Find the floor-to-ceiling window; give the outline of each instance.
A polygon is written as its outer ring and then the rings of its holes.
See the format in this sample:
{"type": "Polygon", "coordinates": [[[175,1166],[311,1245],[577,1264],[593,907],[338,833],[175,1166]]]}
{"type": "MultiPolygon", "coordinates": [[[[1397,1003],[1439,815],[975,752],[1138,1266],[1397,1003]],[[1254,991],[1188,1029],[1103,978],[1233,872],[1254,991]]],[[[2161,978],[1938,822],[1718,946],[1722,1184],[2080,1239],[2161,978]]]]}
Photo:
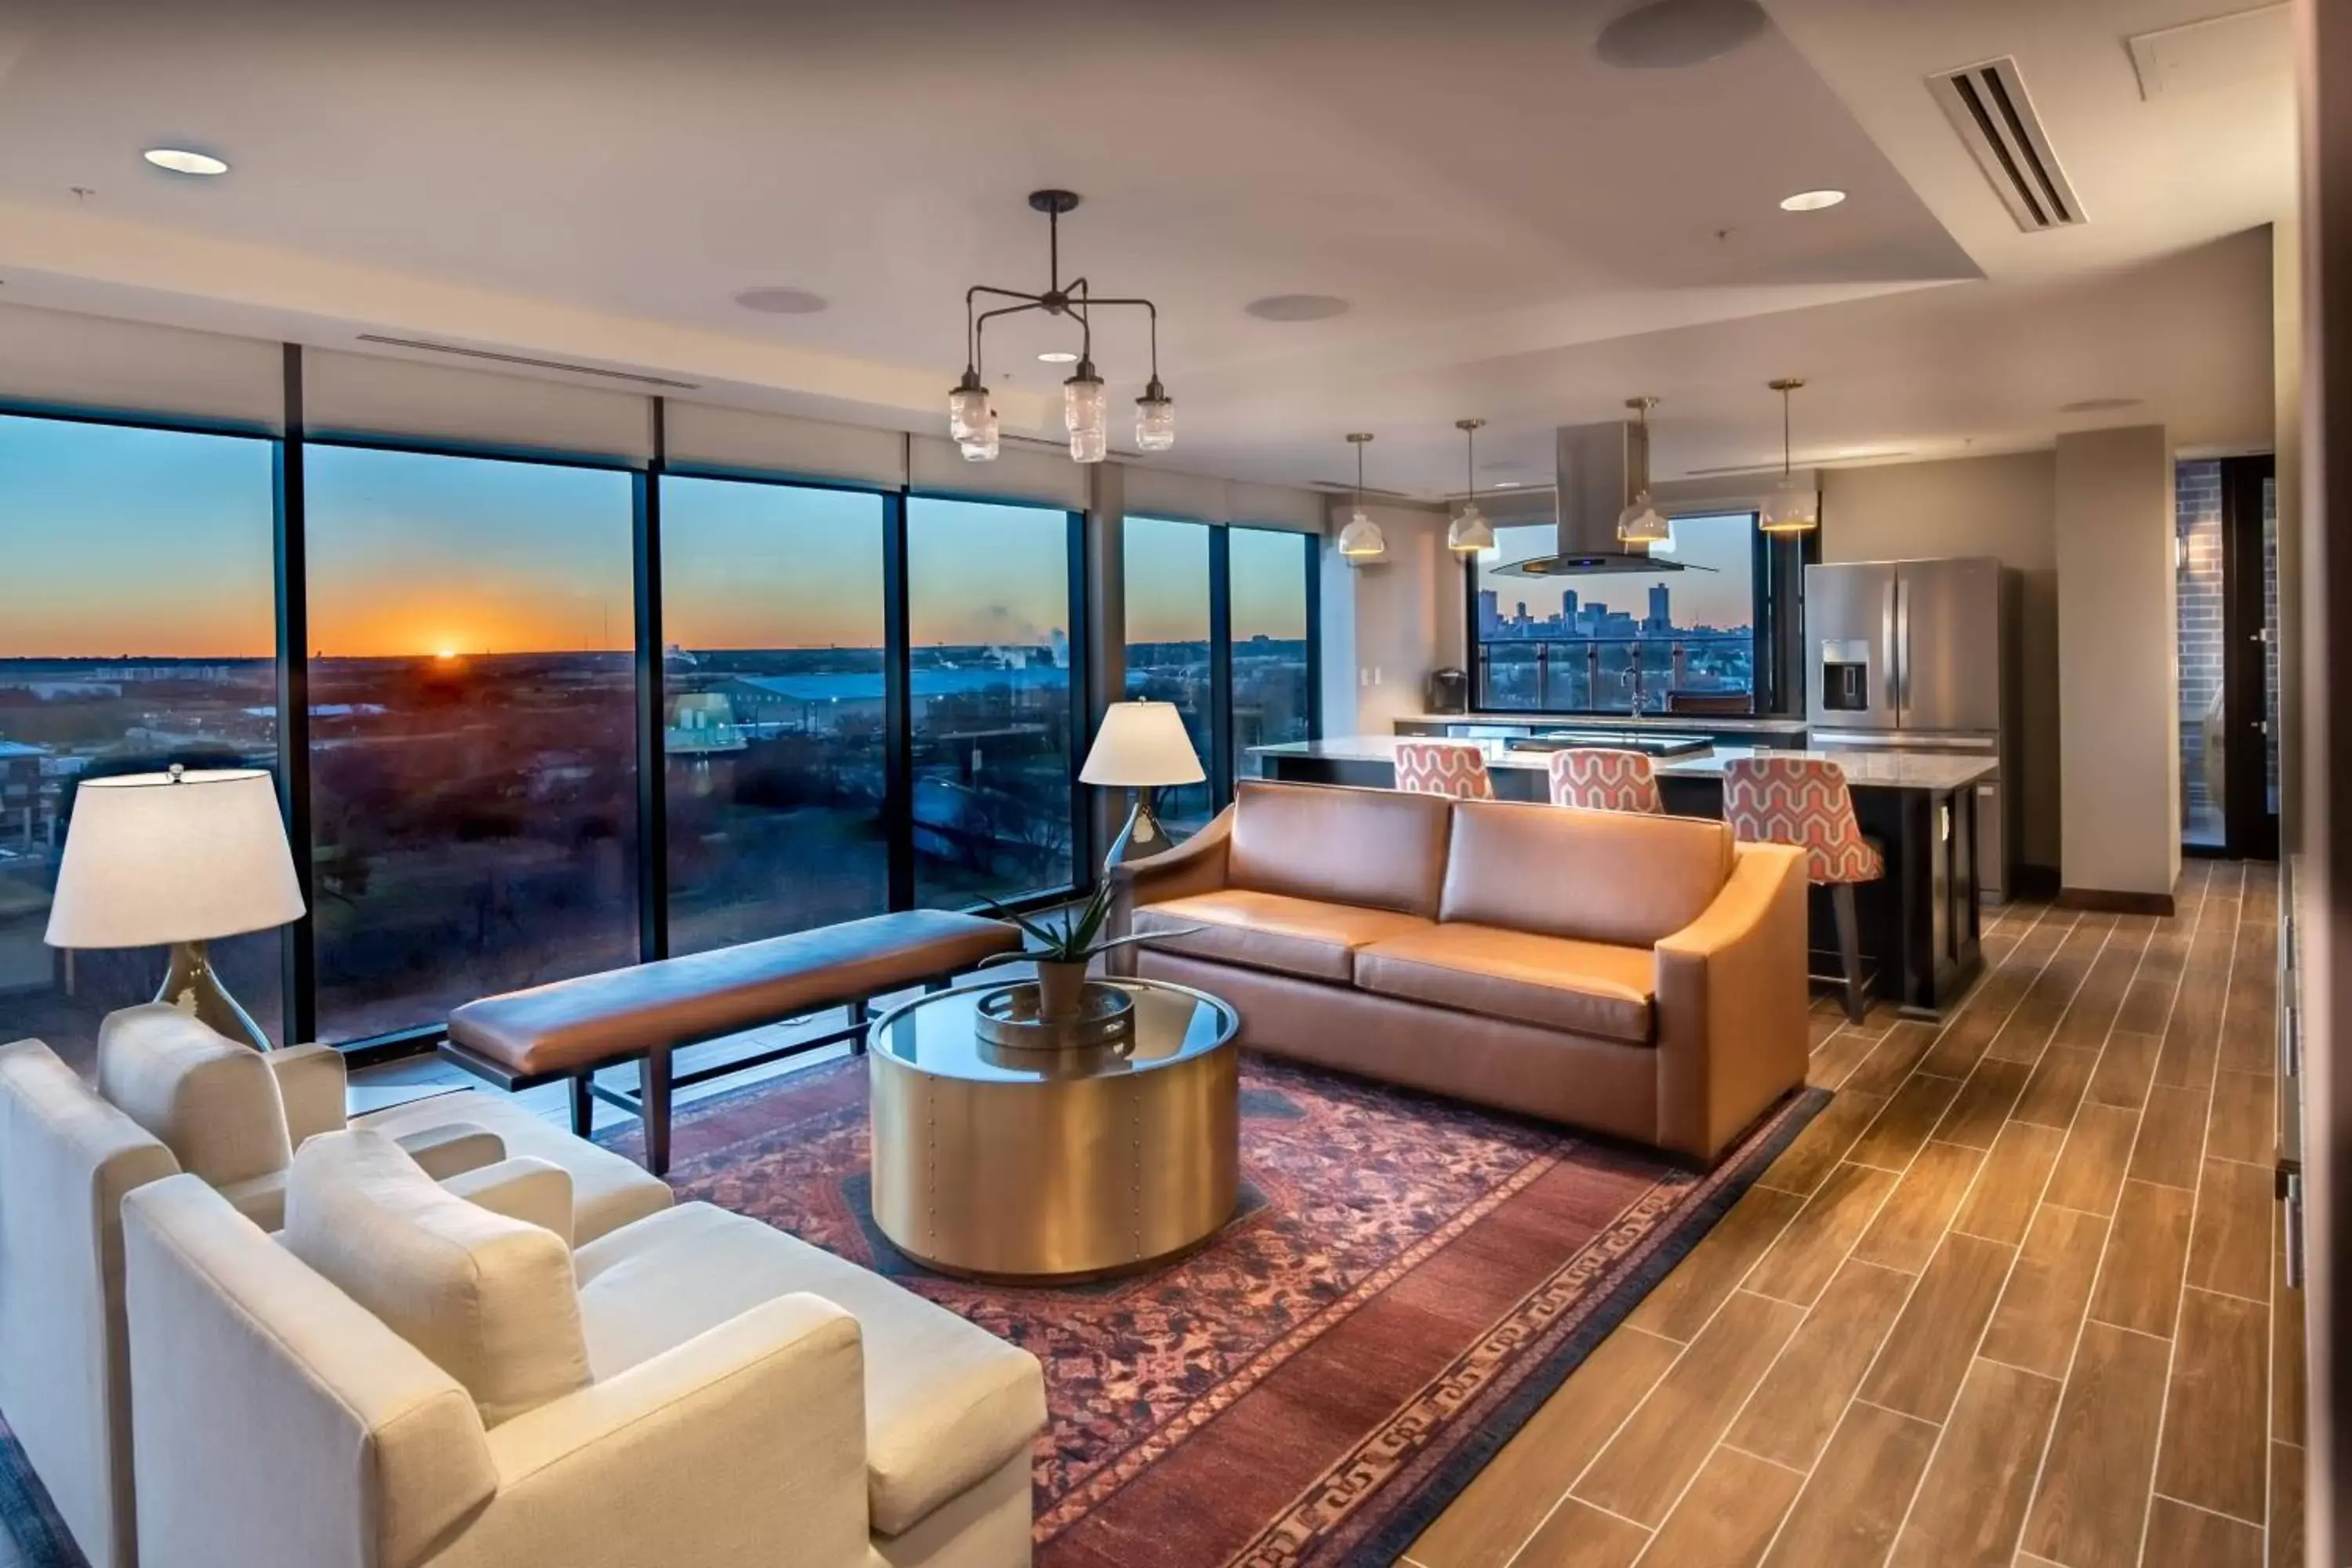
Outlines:
{"type": "Polygon", "coordinates": [[[478,996],[632,963],[637,958],[632,475],[604,468],[315,445],[306,454],[317,990],[320,1037],[341,1040],[440,1020],[457,1005],[478,996]]]}
{"type": "Polygon", "coordinates": [[[1309,632],[1312,552],[1318,540],[1293,532],[1236,527],[1227,531],[1232,657],[1231,751],[1236,773],[1246,773],[1249,747],[1304,741],[1311,737],[1314,697],[1309,632]]]}
{"type": "MultiPolygon", "coordinates": [[[[0,415],[0,1040],[32,1035],[84,1061],[104,1012],[152,997],[164,973],[162,950],[53,952],[42,938],[79,780],[171,765],[274,767],[273,442],[257,438],[0,415]]],[[[278,933],[267,931],[214,942],[211,956],[232,991],[272,1037],[282,1039],[278,933]]]]}
{"type": "MultiPolygon", "coordinates": [[[[1167,702],[1178,707],[1205,774],[1213,767],[1211,575],[1213,530],[1204,524],[1147,517],[1128,517],[1123,525],[1125,626],[1125,693],[1128,699],[1167,702]]],[[[1205,776],[1201,784],[1164,788],[1157,792],[1159,816],[1173,835],[1181,837],[1205,825],[1214,814],[1217,791],[1205,776]]]]}
{"type": "Polygon", "coordinates": [[[876,493],[668,477],[662,483],[664,682],[670,951],[686,953],[877,913],[888,904],[888,849],[885,824],[884,499],[876,493]]]}
{"type": "Polygon", "coordinates": [[[916,497],[906,503],[915,893],[919,905],[960,907],[985,898],[1005,901],[1074,881],[1071,642],[1075,617],[1071,595],[1071,516],[1060,509],[916,497]]]}

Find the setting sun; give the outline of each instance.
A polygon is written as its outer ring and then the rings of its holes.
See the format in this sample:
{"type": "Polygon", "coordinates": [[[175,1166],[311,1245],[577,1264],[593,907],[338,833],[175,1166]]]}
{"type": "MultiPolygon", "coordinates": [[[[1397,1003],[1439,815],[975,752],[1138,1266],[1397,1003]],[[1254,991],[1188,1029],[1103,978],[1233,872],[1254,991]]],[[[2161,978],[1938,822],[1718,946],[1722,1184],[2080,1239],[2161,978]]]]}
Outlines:
{"type": "Polygon", "coordinates": [[[442,648],[437,651],[435,657],[438,661],[453,661],[459,657],[457,651],[452,648],[442,648]]]}

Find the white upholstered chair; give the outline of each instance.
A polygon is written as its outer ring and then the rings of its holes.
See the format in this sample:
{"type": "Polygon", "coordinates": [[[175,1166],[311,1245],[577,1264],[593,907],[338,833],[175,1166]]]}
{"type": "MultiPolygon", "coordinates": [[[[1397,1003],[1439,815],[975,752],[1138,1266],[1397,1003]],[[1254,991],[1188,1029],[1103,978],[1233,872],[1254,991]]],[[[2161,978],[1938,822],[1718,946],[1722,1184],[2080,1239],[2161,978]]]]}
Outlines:
{"type": "Polygon", "coordinates": [[[123,1205],[141,1535],[171,1542],[173,1568],[1014,1568],[1030,1561],[1032,1447],[1045,1418],[1042,1373],[1033,1357],[870,1273],[745,1217],[690,1203],[629,1225],[570,1254],[550,1231],[451,1195],[388,1140],[359,1131],[313,1139],[295,1156],[283,1236],[268,1237],[202,1181],[180,1175],[137,1188],[123,1205]]]}

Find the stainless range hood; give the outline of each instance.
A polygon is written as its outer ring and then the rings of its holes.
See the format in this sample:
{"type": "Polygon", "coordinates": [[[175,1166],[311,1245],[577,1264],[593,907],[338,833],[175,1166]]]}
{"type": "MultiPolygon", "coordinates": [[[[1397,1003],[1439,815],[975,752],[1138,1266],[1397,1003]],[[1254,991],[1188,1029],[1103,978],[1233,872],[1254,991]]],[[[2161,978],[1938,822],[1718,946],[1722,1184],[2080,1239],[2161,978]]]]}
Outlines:
{"type": "Polygon", "coordinates": [[[1648,432],[1643,425],[1621,420],[1558,429],[1556,437],[1558,552],[1492,568],[1494,575],[1544,578],[1572,574],[1680,572],[1686,567],[1668,557],[1652,557],[1646,546],[1623,542],[1616,535],[1621,512],[1648,484],[1648,432]]]}

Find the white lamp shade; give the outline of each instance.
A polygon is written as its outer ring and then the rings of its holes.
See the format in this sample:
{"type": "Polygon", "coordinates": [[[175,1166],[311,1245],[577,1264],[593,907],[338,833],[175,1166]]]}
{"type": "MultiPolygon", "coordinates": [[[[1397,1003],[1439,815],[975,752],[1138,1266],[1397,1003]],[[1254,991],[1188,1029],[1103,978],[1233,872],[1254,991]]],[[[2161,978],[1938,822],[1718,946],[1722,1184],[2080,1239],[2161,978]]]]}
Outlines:
{"type": "Polygon", "coordinates": [[[304,907],[270,774],[249,769],[122,775],[84,781],[76,792],[68,837],[46,935],[47,944],[61,948],[129,948],[206,940],[278,926],[301,917],[304,907]]]}
{"type": "Polygon", "coordinates": [[[1129,700],[1109,705],[1082,770],[1080,781],[1091,784],[1117,787],[1147,788],[1203,782],[1206,775],[1184,727],[1181,711],[1172,703],[1129,700]]]}

